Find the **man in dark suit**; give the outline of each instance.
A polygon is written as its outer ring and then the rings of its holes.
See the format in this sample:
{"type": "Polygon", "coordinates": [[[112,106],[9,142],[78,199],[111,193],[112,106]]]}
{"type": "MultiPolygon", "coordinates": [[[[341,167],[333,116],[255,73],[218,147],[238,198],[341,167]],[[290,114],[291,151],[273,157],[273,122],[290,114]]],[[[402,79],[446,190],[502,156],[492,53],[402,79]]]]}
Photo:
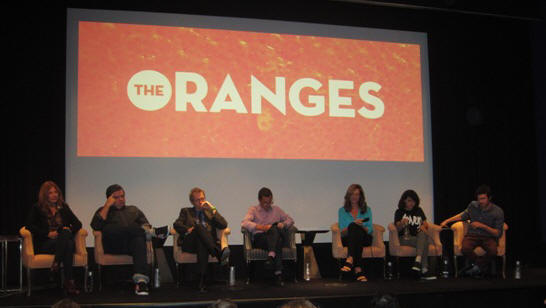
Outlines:
{"type": "Polygon", "coordinates": [[[182,208],[178,218],[174,223],[174,229],[180,234],[179,241],[177,244],[181,246],[182,251],[196,253],[200,272],[200,277],[199,288],[202,292],[206,291],[205,286],[205,278],[209,254],[217,258],[223,266],[227,265],[229,261],[229,248],[227,247],[223,250],[220,249],[220,241],[217,237],[216,229],[224,229],[228,226],[226,221],[212,204],[205,199],[205,192],[201,189],[196,187],[191,190],[189,195],[189,199],[193,207],[182,208]]]}

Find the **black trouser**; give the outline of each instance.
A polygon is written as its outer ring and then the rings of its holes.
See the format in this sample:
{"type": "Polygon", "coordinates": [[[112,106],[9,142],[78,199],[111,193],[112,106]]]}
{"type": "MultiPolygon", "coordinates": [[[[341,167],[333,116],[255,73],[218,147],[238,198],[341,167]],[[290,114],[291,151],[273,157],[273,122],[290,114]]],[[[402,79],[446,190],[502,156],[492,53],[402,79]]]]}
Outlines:
{"type": "Polygon", "coordinates": [[[64,268],[64,274],[66,280],[73,280],[73,262],[75,247],[74,237],[71,231],[64,229],[57,235],[59,236],[55,239],[48,239],[44,242],[39,244],[38,252],[40,253],[55,254],[54,261],[60,264],[62,263],[64,268]]]}
{"type": "Polygon", "coordinates": [[[205,275],[208,262],[209,254],[215,257],[220,261],[220,247],[215,241],[212,234],[201,224],[196,224],[192,232],[186,235],[183,239],[181,249],[186,252],[193,253],[197,253],[197,258],[199,270],[201,275],[205,275]]]}
{"type": "Polygon", "coordinates": [[[267,232],[259,233],[254,234],[253,241],[253,246],[257,248],[265,249],[269,252],[274,251],[275,253],[274,264],[274,268],[275,272],[282,272],[282,249],[288,242],[288,237],[286,229],[279,230],[274,224],[267,232]]]}
{"type": "Polygon", "coordinates": [[[139,226],[130,226],[126,227],[117,225],[107,225],[102,229],[103,239],[103,244],[105,253],[114,254],[130,254],[133,258],[133,270],[135,274],[140,274],[148,277],[147,255],[145,231],[139,226]]]}
{"type": "Polygon", "coordinates": [[[362,248],[372,245],[372,236],[367,233],[361,226],[354,223],[350,223],[348,227],[348,232],[347,236],[342,237],[342,245],[348,247],[348,256],[353,258],[353,267],[362,267],[362,248]]]}

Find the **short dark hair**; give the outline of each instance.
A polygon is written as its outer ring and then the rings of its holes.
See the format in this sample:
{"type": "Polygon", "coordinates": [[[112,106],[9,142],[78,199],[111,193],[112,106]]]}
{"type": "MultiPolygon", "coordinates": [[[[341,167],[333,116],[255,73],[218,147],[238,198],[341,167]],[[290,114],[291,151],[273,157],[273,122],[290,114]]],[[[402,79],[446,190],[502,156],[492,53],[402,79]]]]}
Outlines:
{"type": "Polygon", "coordinates": [[[478,195],[485,194],[490,198],[492,193],[491,188],[487,185],[480,185],[476,190],[475,195],[477,199],[478,195]]]}
{"type": "Polygon", "coordinates": [[[124,191],[123,187],[121,185],[117,184],[111,184],[106,190],[106,198],[108,198],[115,192],[122,190],[124,191]]]}
{"type": "Polygon", "coordinates": [[[189,198],[190,202],[191,202],[195,201],[193,199],[193,194],[196,193],[203,193],[204,197],[205,195],[205,191],[202,189],[198,187],[194,187],[190,192],[189,194],[189,198]]]}
{"type": "Polygon", "coordinates": [[[261,200],[263,196],[264,197],[270,197],[272,196],[272,192],[269,188],[265,187],[263,187],[259,190],[258,195],[258,200],[261,200]]]}
{"type": "Polygon", "coordinates": [[[399,209],[404,209],[405,207],[405,201],[408,197],[415,201],[415,205],[414,208],[418,208],[420,203],[420,199],[416,192],[415,191],[410,189],[403,192],[399,201],[398,206],[399,209]]]}

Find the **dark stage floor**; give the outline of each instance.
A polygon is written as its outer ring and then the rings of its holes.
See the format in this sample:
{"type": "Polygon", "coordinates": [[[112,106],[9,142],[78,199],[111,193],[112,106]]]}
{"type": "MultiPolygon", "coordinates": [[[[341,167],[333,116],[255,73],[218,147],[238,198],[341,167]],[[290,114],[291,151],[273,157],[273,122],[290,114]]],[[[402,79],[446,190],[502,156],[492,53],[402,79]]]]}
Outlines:
{"type": "MultiPolygon", "coordinates": [[[[433,281],[423,281],[404,279],[388,281],[374,280],[364,283],[331,279],[324,279],[307,282],[287,282],[283,288],[272,286],[266,281],[257,281],[250,285],[240,282],[235,289],[229,289],[222,283],[211,284],[207,293],[199,293],[192,282],[178,288],[173,284],[163,284],[161,288],[151,290],[150,296],[135,296],[130,282],[120,282],[116,284],[105,284],[104,291],[81,295],[73,298],[84,307],[103,307],[108,306],[129,307],[133,306],[146,307],[154,306],[171,307],[181,306],[186,307],[205,307],[218,298],[230,298],[241,307],[275,307],[291,299],[300,298],[307,298],[321,307],[368,307],[369,300],[377,293],[391,293],[398,297],[402,307],[496,307],[545,307],[544,302],[546,295],[546,269],[526,269],[522,280],[506,279],[486,279],[478,280],[467,278],[438,279],[433,281]]],[[[63,297],[56,288],[35,291],[31,297],[16,295],[0,298],[0,306],[23,307],[47,307],[63,297]]]]}

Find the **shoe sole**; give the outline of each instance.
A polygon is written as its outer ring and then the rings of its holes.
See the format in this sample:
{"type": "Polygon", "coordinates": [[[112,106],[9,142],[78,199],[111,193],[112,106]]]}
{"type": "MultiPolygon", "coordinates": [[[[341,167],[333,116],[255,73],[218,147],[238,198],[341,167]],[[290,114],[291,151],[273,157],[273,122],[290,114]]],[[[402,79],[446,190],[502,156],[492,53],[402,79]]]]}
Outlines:
{"type": "Polygon", "coordinates": [[[435,280],[438,278],[436,277],[421,277],[422,280],[435,280]]]}
{"type": "Polygon", "coordinates": [[[143,296],[149,295],[149,292],[139,291],[135,291],[136,295],[143,296]]]}

